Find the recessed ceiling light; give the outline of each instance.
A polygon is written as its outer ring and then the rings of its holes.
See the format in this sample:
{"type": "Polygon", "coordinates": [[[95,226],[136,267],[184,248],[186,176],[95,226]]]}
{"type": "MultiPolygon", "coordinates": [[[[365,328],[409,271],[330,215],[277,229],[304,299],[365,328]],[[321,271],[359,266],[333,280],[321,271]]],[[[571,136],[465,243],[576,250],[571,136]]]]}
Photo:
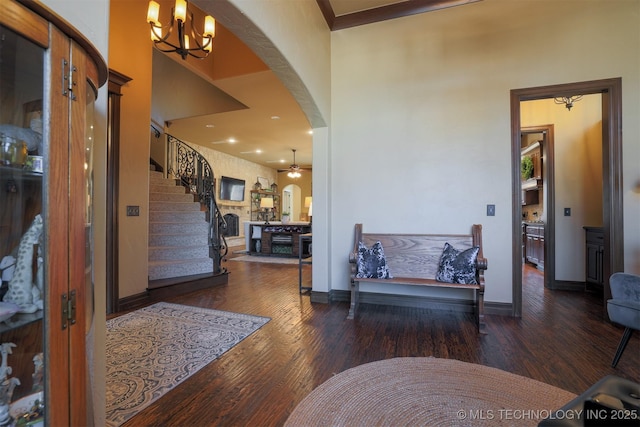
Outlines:
{"type": "Polygon", "coordinates": [[[276,115],[275,115],[271,116],[272,121],[273,120],[277,120],[281,118],[280,117],[276,115]]]}
{"type": "Polygon", "coordinates": [[[255,152],[258,154],[262,153],[262,150],[261,149],[257,149],[255,152]]]}
{"type": "Polygon", "coordinates": [[[231,137],[232,138],[229,138],[228,137],[227,142],[231,144],[238,142],[237,141],[235,138],[231,137]]]}
{"type": "Polygon", "coordinates": [[[216,126],[212,124],[206,124],[205,127],[208,128],[213,128],[216,126]]]}
{"type": "Polygon", "coordinates": [[[309,130],[308,133],[310,135],[314,134],[313,133],[313,130],[309,130]]]}

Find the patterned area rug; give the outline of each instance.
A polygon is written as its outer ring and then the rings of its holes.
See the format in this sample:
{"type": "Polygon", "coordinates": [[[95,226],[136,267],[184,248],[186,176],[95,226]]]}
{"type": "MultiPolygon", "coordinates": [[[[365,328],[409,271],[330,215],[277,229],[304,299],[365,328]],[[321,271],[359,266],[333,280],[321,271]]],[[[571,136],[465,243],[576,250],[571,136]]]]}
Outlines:
{"type": "Polygon", "coordinates": [[[267,323],[269,318],[167,303],[158,303],[107,321],[106,352],[106,411],[107,425],[114,427],[122,424],[170,390],[267,323]]]}
{"type": "Polygon", "coordinates": [[[285,423],[285,427],[364,426],[505,426],[534,426],[573,399],[577,395],[551,385],[494,368],[451,359],[427,358],[396,358],[369,363],[349,369],[332,377],[313,391],[299,403],[285,423]]]}

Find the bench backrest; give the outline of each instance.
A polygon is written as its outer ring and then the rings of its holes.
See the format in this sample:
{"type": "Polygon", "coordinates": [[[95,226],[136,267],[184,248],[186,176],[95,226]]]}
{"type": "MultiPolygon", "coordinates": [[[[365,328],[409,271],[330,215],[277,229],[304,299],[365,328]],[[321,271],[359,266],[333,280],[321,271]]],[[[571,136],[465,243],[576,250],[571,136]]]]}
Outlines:
{"type": "MultiPolygon", "coordinates": [[[[387,234],[361,233],[361,240],[367,247],[371,247],[376,241],[381,241],[390,273],[394,277],[408,277],[430,279],[434,279],[437,272],[440,258],[446,242],[459,250],[464,250],[473,247],[474,239],[473,234],[463,235],[435,235],[413,234],[387,234]]],[[[481,248],[481,238],[476,237],[478,244],[481,248]]],[[[358,234],[358,227],[356,225],[356,237],[358,234]]]]}

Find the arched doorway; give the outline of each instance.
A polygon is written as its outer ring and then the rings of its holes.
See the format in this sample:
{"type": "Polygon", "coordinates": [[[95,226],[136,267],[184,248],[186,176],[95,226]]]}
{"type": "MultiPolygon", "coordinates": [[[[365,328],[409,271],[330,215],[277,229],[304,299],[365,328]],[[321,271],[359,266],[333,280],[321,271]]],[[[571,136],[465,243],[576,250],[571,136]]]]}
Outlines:
{"type": "Polygon", "coordinates": [[[284,213],[289,212],[291,221],[300,221],[301,207],[301,197],[302,192],[300,187],[295,184],[289,184],[283,188],[282,193],[282,212],[284,213]]]}

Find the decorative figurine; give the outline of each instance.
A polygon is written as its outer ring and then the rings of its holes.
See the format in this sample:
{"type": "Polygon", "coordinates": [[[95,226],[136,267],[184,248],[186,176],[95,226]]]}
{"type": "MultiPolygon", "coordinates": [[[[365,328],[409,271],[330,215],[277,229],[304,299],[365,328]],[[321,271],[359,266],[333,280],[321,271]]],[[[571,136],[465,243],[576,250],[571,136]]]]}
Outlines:
{"type": "Polygon", "coordinates": [[[34,372],[32,375],[32,391],[35,392],[43,391],[44,364],[43,353],[38,353],[33,357],[34,367],[34,372]]]}
{"type": "MultiPolygon", "coordinates": [[[[41,292],[38,286],[42,284],[38,280],[38,285],[34,284],[32,269],[34,253],[34,245],[39,243],[43,228],[43,222],[42,217],[38,214],[29,228],[20,240],[16,262],[16,267],[12,279],[9,281],[7,293],[3,296],[3,301],[8,302],[13,302],[21,307],[20,313],[33,313],[39,309],[43,309],[43,304],[41,292]]],[[[39,262],[38,271],[43,267],[39,262]]]]}
{"type": "Polygon", "coordinates": [[[0,366],[0,425],[6,425],[10,420],[10,405],[12,398],[13,391],[16,385],[20,385],[20,381],[16,378],[7,378],[7,375],[11,374],[12,368],[7,365],[8,354],[12,354],[12,348],[17,346],[13,343],[2,343],[0,346],[0,352],[2,356],[2,362],[0,366]]]}

